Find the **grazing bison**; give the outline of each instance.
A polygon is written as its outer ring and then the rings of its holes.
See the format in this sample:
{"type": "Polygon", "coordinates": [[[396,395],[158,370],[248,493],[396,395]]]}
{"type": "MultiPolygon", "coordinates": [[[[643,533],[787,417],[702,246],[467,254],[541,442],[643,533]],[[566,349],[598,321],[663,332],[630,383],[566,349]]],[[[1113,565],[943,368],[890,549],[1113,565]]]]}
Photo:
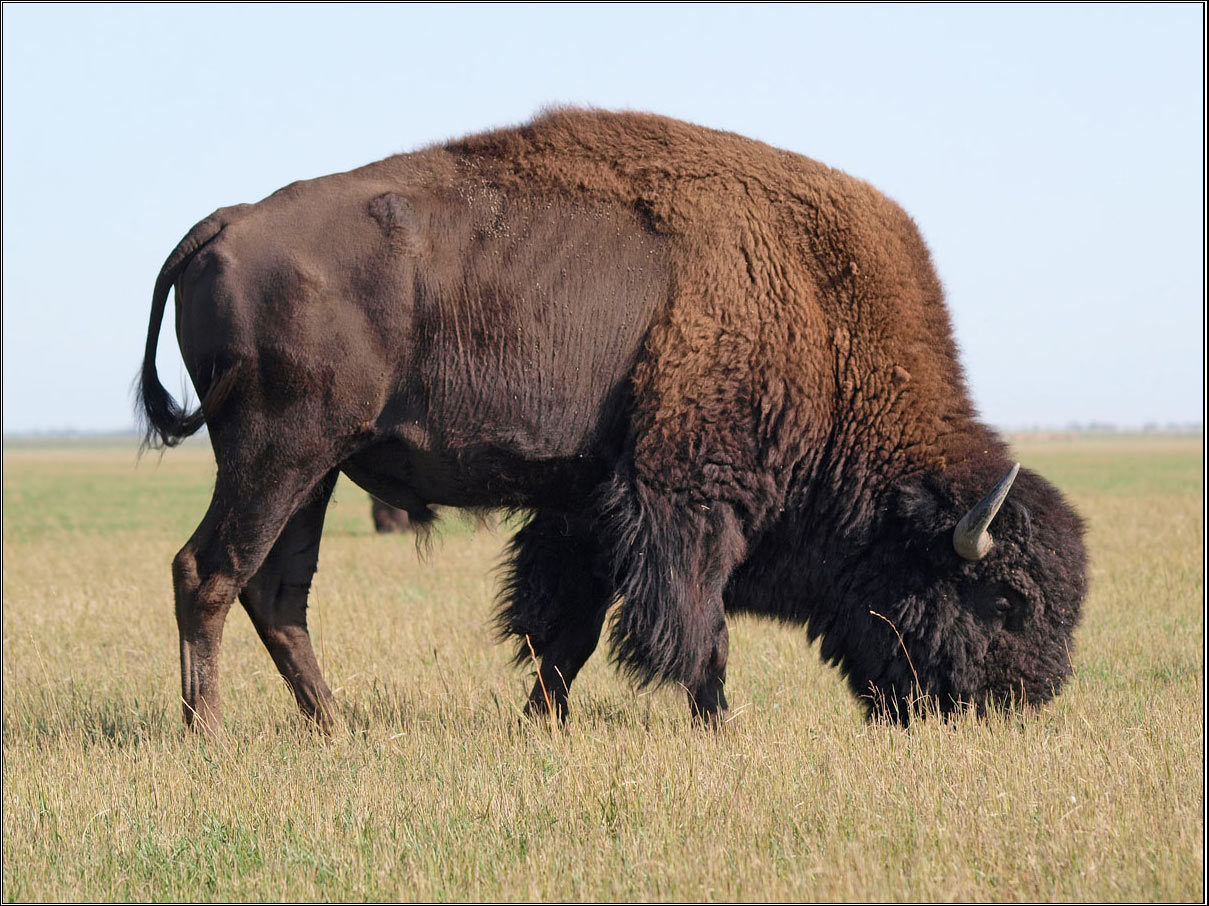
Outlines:
{"type": "Polygon", "coordinates": [[[371,515],[376,533],[408,532],[412,526],[407,512],[382,501],[371,495],[371,515]]]}
{"type": "Polygon", "coordinates": [[[225,616],[238,595],[306,716],[325,724],[333,707],[307,632],[305,613],[325,509],[338,472],[422,522],[434,504],[523,508],[532,516],[511,543],[498,627],[541,661],[528,709],[565,711],[567,688],[596,646],[609,606],[621,599],[610,633],[616,659],[638,682],[673,681],[686,687],[693,712],[710,721],[725,713],[726,612],[752,612],[803,624],[874,712],[905,720],[917,696],[948,712],[968,704],[1047,701],[1065,681],[1086,579],[1081,520],[1050,483],[1011,462],[1003,442],[974,416],[931,257],[910,217],[869,185],[809,159],[740,137],[652,115],[559,109],[518,128],[501,129],[284,188],[259,203],[220,209],[193,228],[166,260],[155,285],[140,390],[151,445],[172,445],[207,423],[219,470],[209,511],[173,563],[186,722],[212,727],[219,718],[219,648],[225,616]],[[175,286],[178,340],[201,406],[187,412],[166,393],[155,372],[155,353],[169,290],[175,286]]]}

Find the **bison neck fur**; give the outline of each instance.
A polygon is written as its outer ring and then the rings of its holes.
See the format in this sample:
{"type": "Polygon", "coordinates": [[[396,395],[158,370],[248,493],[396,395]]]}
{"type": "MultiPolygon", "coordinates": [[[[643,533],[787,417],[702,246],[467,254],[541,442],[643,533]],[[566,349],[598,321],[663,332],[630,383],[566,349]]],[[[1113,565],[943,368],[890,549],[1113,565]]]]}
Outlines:
{"type": "Polygon", "coordinates": [[[149,440],[169,443],[207,423],[220,470],[211,511],[175,562],[187,714],[217,716],[216,660],[223,613],[239,589],[273,587],[267,574],[295,576],[290,607],[244,601],[304,710],[321,717],[329,703],[304,631],[305,595],[332,476],[341,470],[375,496],[425,522],[433,505],[520,507],[533,515],[511,544],[498,624],[540,668],[529,708],[565,712],[569,683],[595,647],[611,604],[620,599],[610,631],[615,657],[637,680],[681,683],[696,714],[712,719],[725,712],[726,611],[747,611],[803,623],[876,711],[902,713],[921,697],[948,709],[991,701],[1045,702],[1063,682],[1086,578],[1081,524],[1051,485],[1025,469],[993,528],[994,546],[981,561],[964,561],[949,542],[955,525],[1011,465],[1002,442],[974,417],[940,285],[919,232],[903,210],[869,185],[816,162],[745,138],[647,114],[555,109],[522,127],[489,132],[284,189],[257,204],[219,210],[182,240],[157,279],[141,387],[149,440]],[[181,351],[203,404],[187,413],[163,391],[153,367],[160,320],[174,284],[181,351]]]}

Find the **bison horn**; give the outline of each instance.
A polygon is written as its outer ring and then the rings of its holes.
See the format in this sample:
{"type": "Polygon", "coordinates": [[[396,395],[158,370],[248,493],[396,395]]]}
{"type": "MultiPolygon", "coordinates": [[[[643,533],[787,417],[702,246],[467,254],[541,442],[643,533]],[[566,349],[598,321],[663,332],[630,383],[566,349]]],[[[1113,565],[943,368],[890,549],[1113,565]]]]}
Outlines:
{"type": "Polygon", "coordinates": [[[985,498],[967,512],[956,526],[953,537],[954,548],[959,555],[965,559],[973,561],[980,560],[988,554],[993,545],[993,540],[988,531],[989,526],[1003,504],[1020,468],[1020,464],[1016,462],[1010,470],[995,486],[985,498]]]}

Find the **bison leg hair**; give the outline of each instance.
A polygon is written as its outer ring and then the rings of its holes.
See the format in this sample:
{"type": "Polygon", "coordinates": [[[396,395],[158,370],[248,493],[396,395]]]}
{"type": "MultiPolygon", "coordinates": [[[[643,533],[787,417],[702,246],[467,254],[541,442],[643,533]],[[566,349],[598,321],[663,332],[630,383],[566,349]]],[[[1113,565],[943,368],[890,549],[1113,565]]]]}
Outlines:
{"type": "Polygon", "coordinates": [[[710,726],[725,721],[727,706],[724,690],[728,645],[722,593],[734,568],[742,559],[746,546],[734,509],[724,502],[685,501],[680,494],[662,495],[640,481],[628,486],[617,480],[612,486],[606,512],[613,541],[617,584],[623,602],[611,632],[617,662],[641,683],[666,680],[681,684],[686,690],[693,717],[710,726]]]}
{"type": "Polygon", "coordinates": [[[176,617],[180,639],[183,714],[187,727],[212,735],[221,728],[219,656],[225,618],[238,593],[257,572],[289,518],[308,499],[316,483],[315,475],[296,468],[275,470],[271,480],[252,485],[247,476],[260,474],[255,470],[235,468],[228,464],[220,467],[211,503],[203,520],[173,561],[176,617]]]}
{"type": "Polygon", "coordinates": [[[260,568],[240,593],[240,599],[279,671],[292,690],[303,715],[323,729],[330,729],[333,715],[332,695],[324,679],[313,649],[306,622],[307,597],[316,567],[325,513],[338,473],[334,470],[316,488],[312,497],[289,521],[260,568]]]}
{"type": "Polygon", "coordinates": [[[511,561],[501,595],[501,608],[497,621],[502,635],[518,637],[517,664],[539,659],[538,674],[525,708],[525,714],[536,717],[554,712],[561,722],[567,719],[569,686],[597,646],[606,612],[615,595],[599,545],[581,520],[565,515],[539,513],[515,535],[509,550],[511,561]]]}

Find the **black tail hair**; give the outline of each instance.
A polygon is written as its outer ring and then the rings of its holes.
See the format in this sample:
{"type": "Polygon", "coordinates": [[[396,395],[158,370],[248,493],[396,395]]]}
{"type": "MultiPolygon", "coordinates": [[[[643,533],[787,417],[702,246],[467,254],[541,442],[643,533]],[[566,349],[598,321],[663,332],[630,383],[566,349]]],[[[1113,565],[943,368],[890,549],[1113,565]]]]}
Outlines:
{"type": "Polygon", "coordinates": [[[213,409],[230,390],[234,381],[234,369],[210,386],[201,404],[191,411],[175,401],[160,382],[156,367],[156,350],[169,291],[194,254],[219,235],[231,220],[231,214],[239,208],[223,208],[194,226],[168,257],[157,277],[154,290],[144,357],[140,375],[137,380],[137,407],[144,430],[143,449],[171,447],[197,432],[204,423],[203,409],[213,409]]]}

